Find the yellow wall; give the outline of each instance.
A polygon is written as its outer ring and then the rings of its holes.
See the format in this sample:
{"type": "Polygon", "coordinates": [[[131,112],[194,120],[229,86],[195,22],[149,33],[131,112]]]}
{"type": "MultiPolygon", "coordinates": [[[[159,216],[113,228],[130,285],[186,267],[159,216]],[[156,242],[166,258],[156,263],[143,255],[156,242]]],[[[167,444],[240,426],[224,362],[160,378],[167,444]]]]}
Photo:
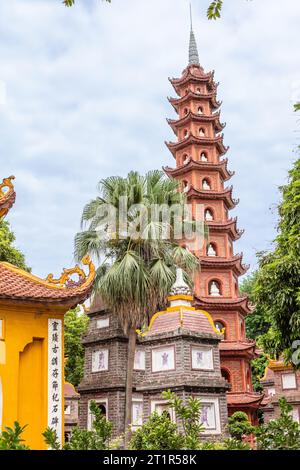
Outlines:
{"type": "MultiPolygon", "coordinates": [[[[28,425],[24,434],[28,446],[33,449],[46,449],[41,434],[46,429],[48,412],[47,408],[48,358],[48,318],[55,318],[63,320],[64,311],[60,310],[53,311],[44,307],[31,307],[20,305],[14,306],[0,302],[0,319],[4,319],[4,341],[0,339],[0,379],[2,383],[3,406],[2,429],[6,426],[12,426],[14,421],[18,421],[23,426],[28,425]]],[[[62,382],[62,417],[64,416],[63,389],[63,379],[62,382]]],[[[63,363],[63,346],[62,349],[62,365],[63,363]]]]}

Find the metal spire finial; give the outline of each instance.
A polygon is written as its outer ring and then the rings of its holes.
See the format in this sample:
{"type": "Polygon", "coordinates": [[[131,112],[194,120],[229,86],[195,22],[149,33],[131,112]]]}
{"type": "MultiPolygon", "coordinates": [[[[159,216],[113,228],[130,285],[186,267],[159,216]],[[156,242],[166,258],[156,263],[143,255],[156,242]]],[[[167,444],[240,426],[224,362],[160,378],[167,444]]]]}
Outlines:
{"type": "Polygon", "coordinates": [[[190,2],[190,22],[191,26],[190,33],[189,52],[189,65],[196,64],[194,65],[199,65],[199,57],[198,53],[197,46],[193,30],[192,17],[192,7],[190,2]]]}

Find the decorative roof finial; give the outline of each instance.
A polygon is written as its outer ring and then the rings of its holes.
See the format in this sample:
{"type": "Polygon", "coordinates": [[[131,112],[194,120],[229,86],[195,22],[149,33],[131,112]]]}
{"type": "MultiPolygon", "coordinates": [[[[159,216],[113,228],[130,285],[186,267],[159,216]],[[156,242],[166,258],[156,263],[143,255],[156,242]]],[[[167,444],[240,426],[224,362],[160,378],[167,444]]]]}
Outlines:
{"type": "Polygon", "coordinates": [[[184,280],[183,276],[183,272],[181,268],[176,268],[176,280],[171,289],[171,295],[191,295],[191,291],[189,286],[188,285],[184,280]]]}
{"type": "Polygon", "coordinates": [[[195,64],[193,65],[199,65],[199,58],[198,53],[197,46],[193,30],[192,17],[192,11],[191,2],[190,5],[190,22],[191,26],[190,33],[189,52],[189,65],[195,64]]]}

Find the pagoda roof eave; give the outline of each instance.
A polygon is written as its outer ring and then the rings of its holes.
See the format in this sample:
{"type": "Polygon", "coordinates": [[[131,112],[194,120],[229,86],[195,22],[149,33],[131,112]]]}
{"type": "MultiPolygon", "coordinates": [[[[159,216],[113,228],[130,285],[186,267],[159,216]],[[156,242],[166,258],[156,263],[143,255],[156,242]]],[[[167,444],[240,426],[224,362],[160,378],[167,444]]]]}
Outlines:
{"type": "Polygon", "coordinates": [[[233,187],[231,186],[223,191],[201,190],[195,189],[192,185],[191,187],[187,193],[186,193],[188,198],[195,198],[204,200],[223,199],[228,209],[233,209],[237,205],[239,201],[232,198],[232,193],[233,187]]]}
{"type": "Polygon", "coordinates": [[[59,279],[53,279],[52,273],[44,280],[24,270],[5,262],[0,263],[0,301],[5,303],[32,304],[43,304],[46,306],[67,306],[70,308],[84,301],[91,293],[95,276],[95,267],[87,255],[82,259],[82,264],[88,267],[89,271],[87,275],[78,265],[70,269],[65,269],[59,279]],[[78,275],[79,280],[76,282],[71,279],[74,274],[78,275]]]}
{"type": "Polygon", "coordinates": [[[208,82],[212,89],[218,85],[213,82],[214,76],[214,71],[205,73],[200,65],[198,66],[192,64],[185,68],[180,78],[168,78],[177,93],[179,88],[190,82],[199,83],[208,82]],[[199,70],[199,74],[192,73],[195,68],[199,70]]]}
{"type": "Polygon", "coordinates": [[[234,351],[247,351],[251,350],[251,351],[255,352],[256,343],[255,340],[239,341],[235,341],[223,340],[220,344],[220,350],[225,351],[233,352],[234,351]]]}
{"type": "Polygon", "coordinates": [[[196,114],[191,111],[189,111],[183,118],[179,119],[167,119],[168,124],[170,125],[176,136],[177,134],[177,129],[187,124],[190,120],[194,121],[203,122],[214,122],[215,131],[220,132],[225,128],[226,124],[227,123],[221,123],[219,119],[220,117],[220,112],[217,112],[211,115],[197,114],[196,114]]]}
{"type": "Polygon", "coordinates": [[[184,96],[176,98],[168,97],[168,101],[171,103],[175,110],[176,112],[178,109],[178,105],[182,104],[193,99],[196,100],[210,100],[213,109],[216,110],[222,105],[222,101],[218,101],[216,98],[216,91],[212,91],[212,92],[206,94],[198,93],[194,93],[193,91],[189,90],[184,96]]]}
{"type": "Polygon", "coordinates": [[[231,258],[209,257],[208,256],[200,257],[201,267],[209,267],[210,269],[214,268],[218,269],[223,268],[232,268],[237,275],[240,276],[246,273],[249,268],[249,266],[242,264],[243,254],[238,254],[231,258]]]}
{"type": "Polygon", "coordinates": [[[12,181],[13,179],[14,181],[14,176],[9,176],[11,177],[6,178],[5,177],[0,185],[0,218],[4,217],[6,215],[13,205],[15,203],[16,195],[12,181]],[[6,192],[3,191],[4,188],[8,188],[6,192]]]}
{"type": "Polygon", "coordinates": [[[261,404],[263,400],[265,395],[258,392],[228,392],[226,395],[228,408],[229,407],[236,408],[258,408],[261,404]]]}
{"type": "Polygon", "coordinates": [[[228,158],[224,159],[217,164],[209,162],[204,162],[195,160],[191,157],[187,163],[175,168],[163,167],[163,169],[167,174],[167,175],[172,177],[181,175],[191,170],[208,170],[210,171],[215,170],[220,172],[222,176],[224,181],[228,180],[235,174],[227,169],[228,158]]]}
{"type": "Polygon", "coordinates": [[[212,311],[216,309],[217,310],[234,310],[238,309],[242,313],[245,315],[249,314],[252,311],[249,305],[249,301],[247,296],[236,298],[237,299],[222,297],[223,296],[217,297],[204,297],[195,295],[195,304],[196,308],[212,311]]]}
{"type": "Polygon", "coordinates": [[[237,217],[236,217],[228,220],[228,221],[224,223],[220,223],[213,221],[206,221],[206,223],[209,228],[209,230],[214,231],[223,231],[225,230],[231,232],[231,233],[233,240],[236,240],[240,238],[244,232],[244,230],[238,230],[236,226],[237,221],[237,217]]]}
{"type": "Polygon", "coordinates": [[[181,150],[181,149],[193,144],[200,145],[216,145],[219,152],[219,156],[222,156],[226,154],[230,146],[225,147],[223,143],[223,133],[219,136],[212,138],[208,138],[202,137],[200,138],[190,134],[189,137],[178,142],[169,142],[165,141],[165,143],[171,153],[172,153],[175,159],[176,155],[176,151],[181,150]]]}

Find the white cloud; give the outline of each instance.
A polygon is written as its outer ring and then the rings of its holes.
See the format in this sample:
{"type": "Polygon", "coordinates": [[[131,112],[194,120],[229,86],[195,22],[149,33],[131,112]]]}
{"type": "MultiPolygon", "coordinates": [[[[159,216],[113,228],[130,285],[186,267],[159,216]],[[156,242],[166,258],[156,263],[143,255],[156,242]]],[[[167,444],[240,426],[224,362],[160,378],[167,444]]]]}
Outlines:
{"type": "MultiPolygon", "coordinates": [[[[0,78],[6,85],[6,102],[0,106],[0,131],[1,175],[16,175],[17,201],[10,215],[19,245],[27,254],[29,263],[37,274],[45,275],[50,271],[59,272],[62,267],[72,263],[73,237],[78,228],[83,205],[96,194],[96,185],[99,179],[112,174],[124,174],[132,168],[142,172],[174,162],[164,145],[164,140],[174,138],[164,119],[175,115],[166,98],[174,93],[167,80],[168,76],[178,76],[187,63],[188,26],[188,0],[113,0],[112,5],[96,0],[78,0],[72,9],[65,9],[59,0],[11,0],[0,4],[0,78]]],[[[295,155],[291,152],[299,142],[296,118],[292,110],[292,102],[298,90],[299,77],[298,42],[299,0],[287,0],[283,9],[281,0],[226,1],[222,20],[208,23],[204,13],[206,2],[194,3],[194,25],[201,61],[206,70],[215,69],[216,80],[220,81],[219,96],[223,101],[222,120],[227,122],[224,142],[230,145],[230,168],[237,171],[233,181],[235,194],[241,201],[235,212],[239,217],[239,225],[247,230],[236,249],[243,249],[246,261],[255,262],[255,251],[268,247],[275,233],[276,213],[269,212],[269,207],[279,201],[277,186],[285,182],[288,170],[295,155]]]]}

